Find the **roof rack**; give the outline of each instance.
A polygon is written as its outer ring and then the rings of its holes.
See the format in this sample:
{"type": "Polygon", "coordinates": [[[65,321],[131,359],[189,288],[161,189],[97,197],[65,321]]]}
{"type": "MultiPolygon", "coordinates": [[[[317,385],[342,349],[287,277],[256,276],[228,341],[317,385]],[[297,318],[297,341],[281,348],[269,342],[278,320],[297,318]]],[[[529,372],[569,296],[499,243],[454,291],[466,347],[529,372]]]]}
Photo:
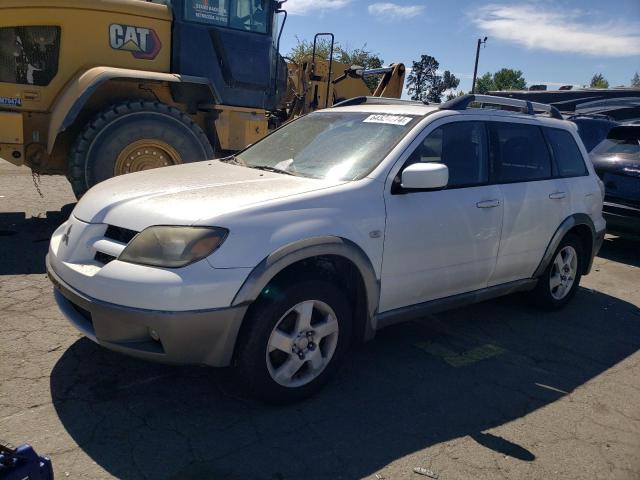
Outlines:
{"type": "Polygon", "coordinates": [[[424,103],[420,101],[409,100],[405,100],[394,98],[366,96],[357,96],[340,102],[333,105],[333,107],[340,107],[358,105],[364,104],[373,105],[424,105],[424,103]]]}
{"type": "Polygon", "coordinates": [[[534,115],[538,112],[547,112],[551,118],[563,120],[563,117],[558,109],[550,105],[524,100],[502,97],[483,95],[468,94],[456,98],[439,105],[439,109],[444,110],[466,110],[471,103],[478,103],[483,104],[508,106],[522,109],[523,113],[534,115]]]}

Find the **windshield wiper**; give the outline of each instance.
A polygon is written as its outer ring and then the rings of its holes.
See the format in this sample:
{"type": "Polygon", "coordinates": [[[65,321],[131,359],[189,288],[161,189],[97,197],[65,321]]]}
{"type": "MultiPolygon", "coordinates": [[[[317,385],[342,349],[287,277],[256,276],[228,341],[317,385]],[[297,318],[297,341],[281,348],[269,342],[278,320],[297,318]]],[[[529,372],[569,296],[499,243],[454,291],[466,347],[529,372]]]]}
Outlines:
{"type": "Polygon", "coordinates": [[[235,155],[230,155],[230,156],[220,159],[220,161],[227,163],[243,166],[246,166],[245,162],[240,159],[235,155]]]}
{"type": "Polygon", "coordinates": [[[293,176],[298,176],[300,175],[290,171],[284,170],[269,166],[264,166],[244,165],[250,168],[266,171],[285,174],[293,176]]]}

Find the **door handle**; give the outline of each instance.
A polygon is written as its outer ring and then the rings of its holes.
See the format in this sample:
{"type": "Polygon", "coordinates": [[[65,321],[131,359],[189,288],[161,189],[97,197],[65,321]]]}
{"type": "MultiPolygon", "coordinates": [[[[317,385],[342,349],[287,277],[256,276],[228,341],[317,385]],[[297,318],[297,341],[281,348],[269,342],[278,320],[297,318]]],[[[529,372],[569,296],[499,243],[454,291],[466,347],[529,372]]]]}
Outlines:
{"type": "Polygon", "coordinates": [[[479,208],[494,208],[500,206],[500,200],[496,199],[492,199],[494,200],[489,200],[477,202],[476,205],[479,208]]]}
{"type": "Polygon", "coordinates": [[[566,198],[566,193],[564,192],[553,192],[555,193],[551,193],[549,196],[550,199],[562,199],[566,198]]]}

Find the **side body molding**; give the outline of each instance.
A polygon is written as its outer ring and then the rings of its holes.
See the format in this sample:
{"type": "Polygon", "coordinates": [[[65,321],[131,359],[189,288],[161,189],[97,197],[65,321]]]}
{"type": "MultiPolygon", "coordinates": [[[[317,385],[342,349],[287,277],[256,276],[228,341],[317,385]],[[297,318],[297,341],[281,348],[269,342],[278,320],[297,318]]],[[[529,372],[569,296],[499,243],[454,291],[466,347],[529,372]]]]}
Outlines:
{"type": "Polygon", "coordinates": [[[123,80],[168,82],[173,88],[174,96],[176,87],[183,86],[192,86],[201,90],[202,102],[210,104],[218,103],[219,96],[214,88],[206,78],[193,77],[167,73],[143,71],[110,67],[95,67],[81,73],[71,80],[54,104],[48,134],[47,152],[51,153],[54,147],[57,136],[71,125],[93,94],[101,85],[110,80],[123,80]]]}
{"type": "Polygon", "coordinates": [[[269,281],[285,268],[297,262],[311,257],[333,255],[344,257],[352,262],[358,269],[362,277],[366,292],[367,318],[364,335],[365,340],[373,338],[375,331],[374,323],[379,301],[380,283],[370,260],[361,248],[354,243],[344,238],[332,236],[310,238],[283,246],[268,256],[258,265],[252,271],[232,301],[232,307],[247,305],[256,300],[269,281]]]}
{"type": "Polygon", "coordinates": [[[604,232],[596,232],[594,224],[590,217],[586,214],[582,213],[576,213],[566,218],[557,229],[548,246],[539,265],[533,275],[533,278],[540,277],[547,267],[553,260],[553,256],[564,236],[572,229],[577,226],[585,226],[589,228],[591,232],[591,253],[589,257],[589,262],[582,273],[585,275],[590,272],[594,257],[600,247],[599,242],[600,242],[604,232]]]}

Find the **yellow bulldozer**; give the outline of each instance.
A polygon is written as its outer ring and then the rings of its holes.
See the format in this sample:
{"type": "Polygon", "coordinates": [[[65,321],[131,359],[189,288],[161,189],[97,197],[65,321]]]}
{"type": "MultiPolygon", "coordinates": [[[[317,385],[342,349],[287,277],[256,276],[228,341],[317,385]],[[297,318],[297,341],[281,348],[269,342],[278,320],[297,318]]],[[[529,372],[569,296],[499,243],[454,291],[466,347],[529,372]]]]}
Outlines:
{"type": "Polygon", "coordinates": [[[330,34],[318,34],[314,39],[314,53],[299,64],[287,63],[279,53],[280,39],[287,15],[282,1],[265,0],[2,0],[0,7],[0,157],[15,164],[30,167],[35,174],[66,174],[78,198],[93,185],[116,175],[168,165],[203,160],[242,149],[294,117],[352,97],[370,95],[400,98],[406,69],[401,63],[372,71],[319,58],[315,53],[317,39],[330,34]],[[370,75],[380,75],[379,85],[372,93],[363,79],[370,75]]]}

